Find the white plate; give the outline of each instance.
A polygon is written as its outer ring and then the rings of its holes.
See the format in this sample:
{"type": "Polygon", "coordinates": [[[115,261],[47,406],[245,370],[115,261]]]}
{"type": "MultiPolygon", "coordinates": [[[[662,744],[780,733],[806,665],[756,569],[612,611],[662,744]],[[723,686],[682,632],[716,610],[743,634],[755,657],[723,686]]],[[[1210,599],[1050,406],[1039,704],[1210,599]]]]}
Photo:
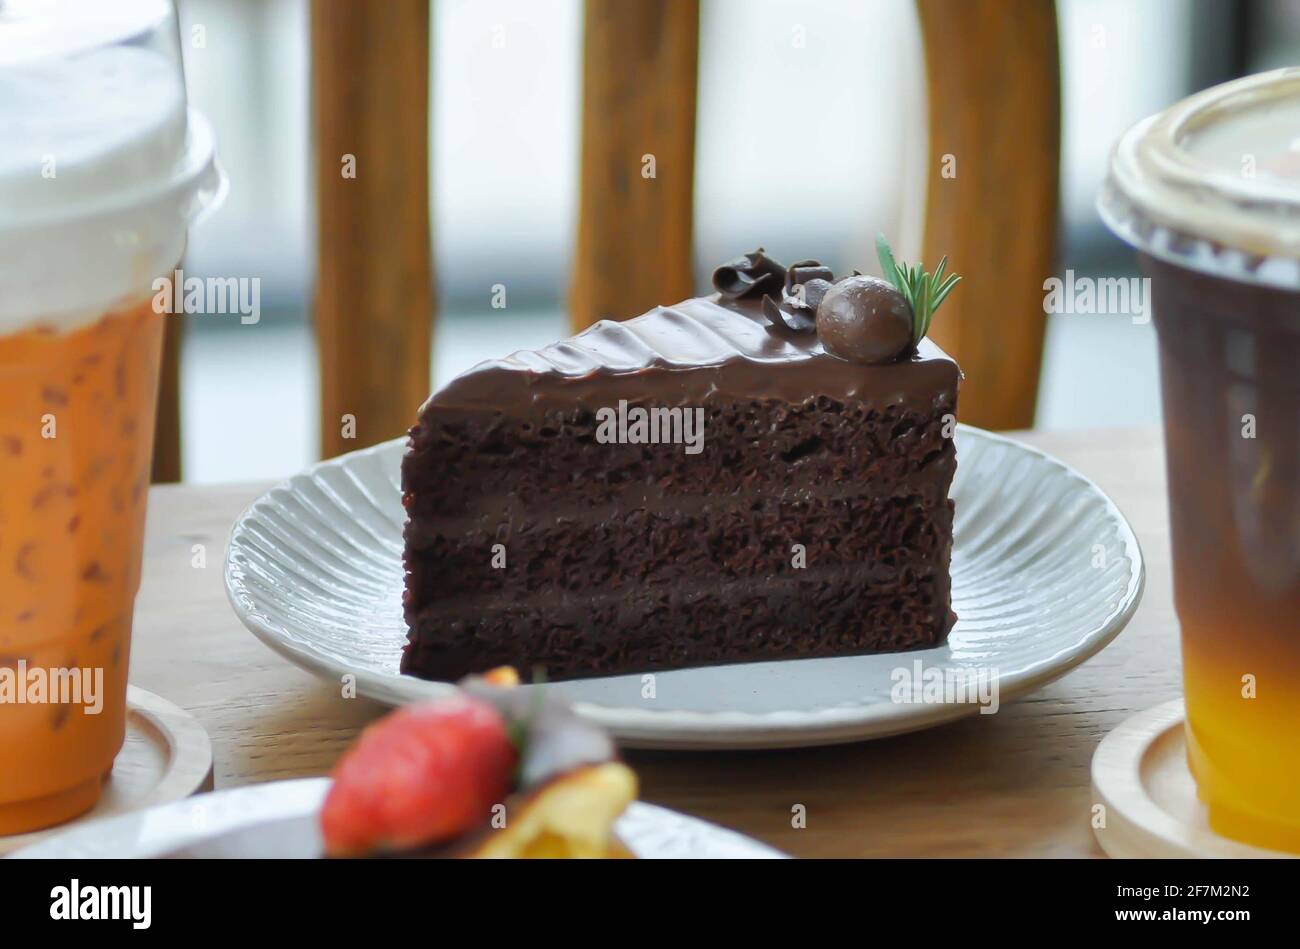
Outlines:
{"type": "MultiPolygon", "coordinates": [[[[220,858],[310,858],[320,856],[321,848],[316,817],[329,782],[325,777],[253,785],[211,793],[174,803],[77,826],[11,855],[15,858],[153,858],[171,855],[184,847],[188,856],[220,858]]],[[[615,824],[615,833],[634,855],[641,858],[783,858],[785,854],[735,832],[658,806],[635,801],[615,824]]]]}
{"type": "MultiPolygon", "coordinates": [[[[920,664],[925,676],[994,674],[1001,704],[1041,686],[1094,655],[1119,633],[1138,605],[1145,577],[1138,542],[1122,514],[1095,484],[1060,462],[1024,444],[961,425],[956,435],[959,464],[952,491],[956,506],[952,567],[954,608],[959,618],[944,647],[883,655],[742,664],[657,673],[652,697],[644,697],[642,676],[632,675],[556,683],[584,716],[605,726],[627,747],[687,749],[788,747],[848,742],[917,730],[977,712],[970,701],[894,702],[894,680],[920,664]]],[[[260,497],[235,523],[227,552],[226,581],[229,598],[240,618],[260,639],[287,658],[336,684],[350,674],[361,694],[393,705],[447,693],[451,686],[398,674],[405,629],[402,614],[400,459],[405,445],[400,439],[320,463],[260,497]]]]}

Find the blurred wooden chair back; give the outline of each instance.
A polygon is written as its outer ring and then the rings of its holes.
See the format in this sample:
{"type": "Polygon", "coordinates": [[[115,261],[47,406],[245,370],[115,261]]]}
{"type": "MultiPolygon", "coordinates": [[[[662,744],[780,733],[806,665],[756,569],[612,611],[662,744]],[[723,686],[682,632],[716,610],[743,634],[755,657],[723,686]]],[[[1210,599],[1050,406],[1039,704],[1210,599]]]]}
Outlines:
{"type": "MultiPolygon", "coordinates": [[[[313,0],[311,10],[312,101],[318,241],[315,319],[321,382],[320,445],[324,457],[402,435],[429,388],[434,281],[429,216],[429,0],[390,0],[372,5],[313,0]]],[[[1053,269],[1057,217],[1059,141],[1059,70],[1055,5],[1039,0],[916,0],[927,62],[930,149],[923,259],[931,265],[945,253],[965,279],[934,328],[935,339],[961,361],[967,377],[961,399],[961,419],[993,429],[1028,427],[1033,421],[1043,337],[1042,283],[1053,269]]],[[[699,10],[697,0],[586,0],[579,219],[569,306],[575,332],[602,317],[626,318],[695,292],[691,256],[699,10]],[[641,186],[648,155],[654,162],[654,187],[641,186]]],[[[158,471],[179,472],[179,427],[175,422],[175,345],[164,383],[165,408],[159,425],[158,471]]],[[[862,90],[863,108],[870,108],[871,93],[862,90]]]]}

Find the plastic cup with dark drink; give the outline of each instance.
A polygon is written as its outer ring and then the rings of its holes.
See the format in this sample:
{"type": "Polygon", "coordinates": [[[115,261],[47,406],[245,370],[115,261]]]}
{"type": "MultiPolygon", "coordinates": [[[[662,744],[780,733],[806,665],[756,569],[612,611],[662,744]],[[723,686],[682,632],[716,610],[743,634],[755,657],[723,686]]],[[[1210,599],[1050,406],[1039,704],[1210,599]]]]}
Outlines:
{"type": "Polygon", "coordinates": [[[1202,92],[1131,128],[1116,148],[1098,207],[1109,227],[1138,250],[1141,267],[1149,278],[1160,352],[1176,607],[1181,627],[1189,763],[1214,830],[1255,845],[1300,852],[1300,69],[1285,69],[1235,81],[1202,92]]]}

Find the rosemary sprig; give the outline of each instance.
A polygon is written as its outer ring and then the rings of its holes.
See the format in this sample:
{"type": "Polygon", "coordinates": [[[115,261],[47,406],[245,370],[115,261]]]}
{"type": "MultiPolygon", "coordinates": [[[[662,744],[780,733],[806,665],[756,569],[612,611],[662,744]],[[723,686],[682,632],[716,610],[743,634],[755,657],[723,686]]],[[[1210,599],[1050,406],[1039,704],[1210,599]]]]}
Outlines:
{"type": "Polygon", "coordinates": [[[891,250],[883,234],[878,234],[876,240],[877,251],[885,279],[895,286],[911,306],[913,315],[913,345],[919,344],[920,340],[927,335],[935,312],[961,278],[955,274],[945,275],[948,260],[945,254],[933,274],[927,273],[922,264],[900,265],[895,261],[891,250]]]}

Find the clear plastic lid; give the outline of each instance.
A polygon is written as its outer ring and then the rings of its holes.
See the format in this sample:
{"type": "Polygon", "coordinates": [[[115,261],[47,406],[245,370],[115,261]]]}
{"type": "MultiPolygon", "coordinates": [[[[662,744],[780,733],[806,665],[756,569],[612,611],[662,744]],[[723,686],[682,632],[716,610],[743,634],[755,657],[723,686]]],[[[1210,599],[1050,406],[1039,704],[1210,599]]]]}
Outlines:
{"type": "Polygon", "coordinates": [[[1300,68],[1287,68],[1237,80],[1205,90],[1132,127],[1117,144],[1097,206],[1103,219],[1119,236],[1145,253],[1189,268],[1239,280],[1300,289],[1300,68]]]}
{"type": "Polygon", "coordinates": [[[213,135],[205,120],[187,107],[176,10],[169,0],[0,0],[0,159],[0,332],[31,323],[76,324],[149,289],[153,280],[180,262],[188,227],[197,213],[218,199],[225,184],[214,159],[213,135]]]}

